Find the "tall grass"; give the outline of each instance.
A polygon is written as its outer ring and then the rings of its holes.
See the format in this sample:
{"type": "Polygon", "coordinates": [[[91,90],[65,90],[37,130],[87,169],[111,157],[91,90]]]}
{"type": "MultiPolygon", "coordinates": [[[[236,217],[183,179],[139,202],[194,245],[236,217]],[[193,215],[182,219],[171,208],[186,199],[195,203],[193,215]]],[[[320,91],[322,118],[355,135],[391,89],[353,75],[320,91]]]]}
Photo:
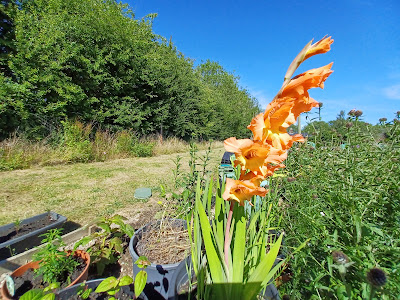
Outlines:
{"type": "MultiPolygon", "coordinates": [[[[21,135],[14,133],[10,138],[0,142],[0,170],[9,170],[29,168],[36,165],[40,166],[71,163],[78,162],[90,162],[111,160],[115,159],[133,157],[146,157],[185,152],[189,151],[189,143],[175,137],[162,138],[161,136],[156,135],[139,138],[133,131],[126,130],[115,133],[107,130],[96,129],[92,124],[84,124],[78,121],[73,122],[65,121],[60,129],[49,136],[39,141],[31,141],[21,135]]],[[[202,150],[208,148],[210,142],[196,142],[197,149],[202,150]]],[[[222,142],[212,142],[212,148],[223,147],[222,142]]]]}
{"type": "Polygon", "coordinates": [[[344,145],[334,139],[314,140],[316,147],[305,144],[294,147],[286,163],[286,174],[291,178],[277,177],[272,182],[272,188],[280,191],[282,204],[279,208],[283,214],[282,222],[286,235],[286,246],[289,252],[304,241],[307,245],[303,250],[295,254],[289,265],[293,278],[289,283],[282,286],[281,290],[290,295],[290,299],[399,299],[400,281],[400,188],[399,180],[400,170],[398,162],[400,155],[400,124],[386,126],[385,139],[377,140],[368,130],[360,129],[355,121],[353,126],[346,128],[346,139],[344,145]],[[387,283],[383,288],[374,286],[367,275],[370,270],[378,267],[386,273],[387,283]],[[342,262],[336,258],[338,253],[343,257],[342,262]]]}

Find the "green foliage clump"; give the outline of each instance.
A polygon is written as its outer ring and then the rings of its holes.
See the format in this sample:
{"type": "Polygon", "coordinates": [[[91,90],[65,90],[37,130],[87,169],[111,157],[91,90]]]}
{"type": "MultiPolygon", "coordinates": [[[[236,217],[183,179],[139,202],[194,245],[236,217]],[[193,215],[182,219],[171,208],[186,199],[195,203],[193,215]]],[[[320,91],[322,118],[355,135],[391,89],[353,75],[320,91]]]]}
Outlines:
{"type": "Polygon", "coordinates": [[[70,162],[87,162],[93,159],[91,145],[89,138],[91,131],[91,125],[85,125],[78,121],[73,122],[67,121],[62,121],[63,129],[63,137],[62,150],[64,151],[65,159],[70,162]]]}
{"type": "MultiPolygon", "coordinates": [[[[24,0],[19,2],[19,9],[15,9],[8,16],[14,27],[15,36],[7,37],[13,46],[13,55],[5,55],[0,64],[6,66],[8,71],[0,72],[0,97],[3,101],[0,105],[0,138],[5,138],[17,128],[31,137],[45,137],[65,119],[78,119],[86,124],[92,122],[100,127],[112,130],[131,130],[140,136],[156,133],[188,139],[194,137],[206,139],[228,137],[234,130],[245,127],[258,108],[258,104],[247,92],[238,86],[238,79],[216,63],[207,62],[195,69],[192,61],[176,49],[172,42],[154,33],[152,25],[156,13],[137,20],[128,5],[108,0],[24,0]],[[230,114],[241,106],[241,116],[230,114]]],[[[87,159],[86,154],[82,153],[76,156],[72,153],[70,159],[80,161],[87,159]]]]}
{"type": "Polygon", "coordinates": [[[2,171],[6,171],[25,168],[29,166],[25,158],[25,155],[23,150],[12,151],[8,151],[8,149],[0,148],[0,170],[2,171]]]}
{"type": "Polygon", "coordinates": [[[153,149],[155,145],[154,143],[150,142],[143,142],[139,141],[133,145],[132,150],[133,154],[138,157],[151,157],[153,154],[153,149]]]}
{"type": "Polygon", "coordinates": [[[88,247],[87,251],[91,257],[91,261],[96,267],[98,275],[102,275],[106,266],[116,262],[124,251],[124,244],[126,249],[126,247],[129,240],[134,234],[134,229],[129,224],[125,224],[125,218],[119,215],[113,215],[115,216],[100,219],[96,225],[103,230],[101,230],[83,238],[74,245],[74,249],[77,249],[80,245],[84,246],[93,240],[93,244],[88,247]]]}
{"type": "Polygon", "coordinates": [[[116,151],[119,153],[131,153],[136,139],[136,137],[129,131],[124,130],[117,133],[116,142],[116,151]]]}
{"type": "Polygon", "coordinates": [[[272,182],[274,188],[281,192],[282,225],[286,234],[285,244],[289,249],[307,241],[307,247],[295,254],[290,263],[293,281],[282,286],[283,292],[296,299],[368,299],[374,293],[374,299],[395,299],[400,289],[400,187],[398,179],[400,175],[398,160],[400,156],[400,137],[397,123],[385,125],[386,138],[380,138],[379,128],[373,128],[359,120],[351,119],[352,126],[345,126],[349,120],[343,122],[345,136],[324,136],[315,136],[310,139],[316,143],[316,148],[304,144],[294,148],[289,154],[286,166],[287,174],[291,180],[277,176],[272,182]],[[379,289],[367,280],[367,273],[378,266],[387,276],[387,283],[379,289]],[[334,256],[339,252],[348,258],[343,263],[334,256]]]}
{"type": "Polygon", "coordinates": [[[79,264],[74,258],[73,255],[68,255],[66,252],[58,250],[60,247],[64,247],[65,245],[61,238],[61,229],[52,229],[42,236],[46,237],[42,241],[42,243],[47,243],[44,247],[39,250],[32,258],[36,261],[40,261],[39,268],[35,270],[36,273],[43,276],[43,281],[49,284],[59,282],[67,282],[69,285],[71,282],[70,276],[75,269],[79,264]]]}

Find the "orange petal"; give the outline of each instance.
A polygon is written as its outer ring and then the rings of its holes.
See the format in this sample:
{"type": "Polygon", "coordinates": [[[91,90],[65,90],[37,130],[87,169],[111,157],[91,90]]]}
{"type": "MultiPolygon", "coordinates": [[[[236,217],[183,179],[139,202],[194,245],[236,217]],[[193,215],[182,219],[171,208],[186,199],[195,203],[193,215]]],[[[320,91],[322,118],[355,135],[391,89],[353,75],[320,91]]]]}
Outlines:
{"type": "Polygon", "coordinates": [[[264,115],[262,112],[252,119],[251,124],[246,127],[253,132],[253,140],[256,141],[262,141],[263,132],[265,127],[264,120],[264,115]]]}
{"type": "Polygon", "coordinates": [[[239,153],[241,154],[241,149],[243,148],[250,147],[253,143],[254,142],[249,139],[242,139],[238,140],[234,137],[232,137],[225,140],[224,143],[225,150],[228,152],[232,152],[236,154],[239,153]]]}
{"type": "Polygon", "coordinates": [[[308,92],[307,94],[308,89],[317,87],[324,88],[324,82],[333,71],[331,69],[333,62],[327,65],[319,68],[313,69],[298,75],[292,79],[289,83],[283,90],[280,97],[290,97],[297,98],[304,95],[305,93],[308,98],[308,92]]]}
{"type": "Polygon", "coordinates": [[[319,54],[325,53],[331,50],[330,49],[331,44],[335,41],[330,37],[324,37],[324,38],[317,42],[311,45],[311,46],[307,51],[303,61],[314,55],[319,54]]]}
{"type": "Polygon", "coordinates": [[[223,199],[230,201],[238,201],[239,205],[244,206],[245,200],[250,201],[253,195],[265,196],[268,191],[264,188],[260,187],[256,185],[252,182],[248,180],[241,181],[239,180],[234,180],[227,177],[227,181],[223,195],[223,199]]]}

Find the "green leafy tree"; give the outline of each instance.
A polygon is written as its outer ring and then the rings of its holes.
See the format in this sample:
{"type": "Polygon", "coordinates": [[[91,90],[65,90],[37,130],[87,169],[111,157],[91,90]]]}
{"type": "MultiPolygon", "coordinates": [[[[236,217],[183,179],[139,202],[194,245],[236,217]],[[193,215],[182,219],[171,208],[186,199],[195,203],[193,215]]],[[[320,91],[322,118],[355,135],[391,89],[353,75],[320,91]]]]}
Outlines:
{"type": "Polygon", "coordinates": [[[15,34],[13,55],[8,55],[4,64],[9,67],[11,76],[0,74],[0,96],[5,100],[0,103],[0,138],[4,138],[17,129],[31,137],[42,137],[59,128],[62,120],[79,120],[84,123],[94,123],[100,127],[115,130],[128,129],[140,135],[159,133],[181,137],[186,139],[197,138],[204,139],[215,138],[222,139],[232,135],[244,137],[250,133],[245,127],[259,110],[257,101],[238,85],[238,78],[223,69],[219,64],[208,61],[195,69],[192,60],[186,57],[169,41],[153,32],[152,24],[156,13],[137,20],[127,5],[111,0],[21,0],[12,19],[15,34]]]}
{"type": "Polygon", "coordinates": [[[214,108],[209,117],[212,123],[210,127],[213,127],[215,131],[210,128],[210,135],[215,138],[223,139],[233,135],[240,137],[249,137],[250,133],[246,128],[252,118],[260,111],[257,100],[250,96],[248,91],[239,87],[238,82],[239,78],[228,72],[218,63],[207,60],[197,68],[203,82],[206,86],[208,97],[208,102],[210,107],[214,108]]]}

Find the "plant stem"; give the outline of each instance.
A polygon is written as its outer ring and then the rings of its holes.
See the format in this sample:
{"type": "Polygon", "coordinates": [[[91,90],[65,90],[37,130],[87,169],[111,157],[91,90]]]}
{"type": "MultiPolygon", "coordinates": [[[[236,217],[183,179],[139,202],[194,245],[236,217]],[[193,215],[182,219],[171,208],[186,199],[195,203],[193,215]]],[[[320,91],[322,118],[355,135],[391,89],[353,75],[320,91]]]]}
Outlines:
{"type": "Polygon", "coordinates": [[[229,259],[229,255],[228,254],[230,250],[231,237],[230,236],[230,227],[232,219],[234,202],[232,201],[231,200],[230,209],[228,215],[226,227],[225,236],[224,251],[225,257],[225,261],[227,268],[229,268],[229,264],[228,263],[229,259]]]}
{"type": "Polygon", "coordinates": [[[373,300],[376,290],[375,287],[371,285],[370,297],[368,298],[371,300],[373,300]]]}

